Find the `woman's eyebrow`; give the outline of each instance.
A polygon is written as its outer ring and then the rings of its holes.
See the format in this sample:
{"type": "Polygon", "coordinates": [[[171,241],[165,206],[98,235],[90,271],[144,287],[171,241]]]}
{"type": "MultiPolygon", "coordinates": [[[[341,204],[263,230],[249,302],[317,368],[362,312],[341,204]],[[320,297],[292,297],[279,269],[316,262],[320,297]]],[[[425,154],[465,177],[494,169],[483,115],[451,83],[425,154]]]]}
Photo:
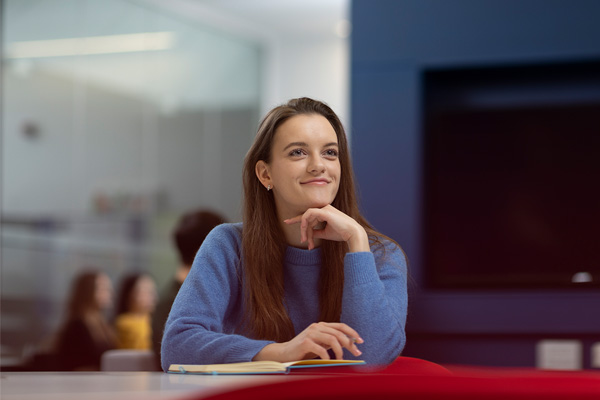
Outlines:
{"type": "Polygon", "coordinates": [[[291,147],[297,147],[295,146],[302,147],[308,147],[308,144],[304,142],[293,142],[284,147],[283,151],[284,151],[291,147]]]}
{"type": "MultiPolygon", "coordinates": [[[[293,142],[284,147],[283,151],[286,151],[288,148],[293,147],[309,147],[309,145],[305,142],[293,142]]],[[[336,142],[331,142],[324,145],[323,144],[323,148],[334,146],[339,147],[338,143],[336,142]]]]}

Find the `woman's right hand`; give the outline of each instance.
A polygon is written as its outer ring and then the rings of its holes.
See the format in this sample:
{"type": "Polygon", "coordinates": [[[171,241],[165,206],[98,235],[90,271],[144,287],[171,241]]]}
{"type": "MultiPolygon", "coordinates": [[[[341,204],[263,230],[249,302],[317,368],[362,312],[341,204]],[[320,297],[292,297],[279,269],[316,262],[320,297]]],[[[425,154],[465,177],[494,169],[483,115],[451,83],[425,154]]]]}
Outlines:
{"type": "Polygon", "coordinates": [[[255,361],[266,360],[284,362],[294,361],[319,357],[322,359],[331,359],[327,351],[331,349],[335,355],[335,359],[343,359],[343,348],[347,349],[355,356],[359,356],[362,354],[356,345],[364,342],[355,330],[343,323],[332,323],[321,322],[312,324],[290,341],[282,343],[273,343],[266,346],[252,359],[255,361]]]}

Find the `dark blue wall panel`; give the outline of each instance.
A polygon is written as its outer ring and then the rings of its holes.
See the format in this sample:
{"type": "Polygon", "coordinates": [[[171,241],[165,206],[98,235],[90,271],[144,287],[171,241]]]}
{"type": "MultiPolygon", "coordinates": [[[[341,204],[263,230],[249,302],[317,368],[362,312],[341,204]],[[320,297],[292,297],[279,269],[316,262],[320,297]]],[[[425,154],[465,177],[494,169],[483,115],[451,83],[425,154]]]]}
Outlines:
{"type": "Polygon", "coordinates": [[[599,23],[600,4],[594,0],[416,0],[355,0],[352,4],[352,57],[353,63],[376,63],[406,61],[416,62],[420,64],[489,62],[564,57],[579,57],[598,54],[599,23]]]}
{"type": "Polygon", "coordinates": [[[502,365],[526,365],[524,358],[516,356],[526,345],[530,355],[535,340],[551,337],[581,338],[591,342],[600,339],[600,295],[597,291],[563,292],[552,291],[434,292],[422,288],[421,246],[422,184],[422,73],[426,68],[463,67],[600,59],[600,0],[352,0],[351,76],[352,148],[363,213],[376,228],[396,239],[408,254],[412,280],[410,298],[407,354],[447,362],[474,362],[493,365],[502,358],[502,365]],[[496,356],[460,358],[473,335],[482,335],[477,342],[478,352],[486,346],[496,356]],[[506,345],[498,346],[498,335],[507,335],[506,345]],[[444,345],[444,335],[453,335],[454,340],[444,345]],[[515,343],[513,359],[509,354],[510,343],[515,343]],[[514,339],[515,335],[528,335],[526,340],[514,339]],[[437,353],[426,352],[427,348],[438,349],[437,353]],[[485,335],[492,335],[494,340],[485,341],[485,335]]]}
{"type": "Polygon", "coordinates": [[[353,152],[355,165],[364,166],[356,170],[362,202],[362,208],[368,213],[370,222],[381,229],[386,234],[402,242],[404,247],[413,254],[417,253],[412,233],[418,230],[418,213],[397,213],[397,209],[410,210],[418,210],[419,205],[420,147],[420,139],[417,126],[418,121],[412,117],[420,109],[413,99],[418,98],[419,87],[416,70],[410,68],[386,69],[379,69],[362,72],[358,67],[352,75],[352,86],[355,93],[364,93],[359,102],[353,102],[352,115],[361,115],[365,117],[353,119],[353,130],[361,133],[352,136],[352,148],[361,150],[353,152]],[[381,210],[381,212],[369,212],[369,210],[381,210]],[[399,123],[406,120],[410,125],[399,123]]]}

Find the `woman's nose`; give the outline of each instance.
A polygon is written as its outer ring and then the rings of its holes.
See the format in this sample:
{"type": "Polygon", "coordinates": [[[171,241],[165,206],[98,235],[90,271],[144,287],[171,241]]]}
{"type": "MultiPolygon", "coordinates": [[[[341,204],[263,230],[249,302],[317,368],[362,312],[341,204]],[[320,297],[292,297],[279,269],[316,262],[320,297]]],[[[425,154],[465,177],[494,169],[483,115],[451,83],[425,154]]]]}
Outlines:
{"type": "Polygon", "coordinates": [[[310,162],[308,166],[308,169],[310,173],[315,174],[323,173],[325,170],[325,165],[323,162],[322,158],[319,156],[314,156],[310,158],[310,162]]]}

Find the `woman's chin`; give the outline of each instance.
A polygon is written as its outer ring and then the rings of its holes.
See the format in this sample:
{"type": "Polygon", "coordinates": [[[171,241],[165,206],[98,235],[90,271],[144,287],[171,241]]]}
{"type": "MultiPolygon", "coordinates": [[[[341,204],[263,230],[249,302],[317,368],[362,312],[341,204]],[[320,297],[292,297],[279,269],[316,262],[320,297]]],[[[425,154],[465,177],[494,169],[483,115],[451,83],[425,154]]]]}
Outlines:
{"type": "Polygon", "coordinates": [[[317,208],[317,209],[325,207],[331,204],[331,202],[325,201],[314,201],[316,202],[312,202],[311,205],[308,206],[307,209],[312,208],[317,208]]]}
{"type": "Polygon", "coordinates": [[[312,200],[314,201],[304,202],[302,206],[301,207],[299,203],[296,209],[295,207],[296,211],[291,213],[295,216],[304,214],[308,209],[319,209],[327,206],[333,203],[326,200],[312,200]]]}

